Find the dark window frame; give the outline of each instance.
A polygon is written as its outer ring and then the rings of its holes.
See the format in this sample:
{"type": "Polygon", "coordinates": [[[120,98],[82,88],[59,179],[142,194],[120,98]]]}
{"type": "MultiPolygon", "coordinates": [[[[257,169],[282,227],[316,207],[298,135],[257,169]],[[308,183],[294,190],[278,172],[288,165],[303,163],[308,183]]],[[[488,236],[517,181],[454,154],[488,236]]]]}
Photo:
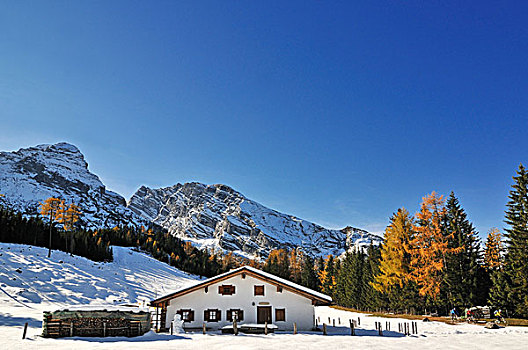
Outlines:
{"type": "Polygon", "coordinates": [[[278,322],[285,322],[286,320],[286,309],[284,308],[275,308],[275,321],[278,322]]]}
{"type": "Polygon", "coordinates": [[[254,285],[254,296],[265,296],[265,286],[263,285],[254,285]],[[260,291],[261,289],[261,293],[260,291]]]}
{"type": "Polygon", "coordinates": [[[221,321],[221,310],[217,309],[206,309],[208,310],[204,310],[204,321],[209,322],[217,322],[221,321]],[[212,318],[211,316],[211,312],[214,312],[215,314],[215,318],[212,318]]]}
{"type": "Polygon", "coordinates": [[[179,309],[181,310],[177,310],[176,314],[179,314],[181,317],[182,321],[187,322],[193,322],[194,320],[194,310],[190,309],[179,309]],[[186,312],[188,313],[188,317],[184,317],[184,312],[186,312]]]}
{"type": "Polygon", "coordinates": [[[222,285],[218,287],[218,292],[219,294],[224,296],[227,295],[232,295],[236,293],[236,287],[233,285],[222,285]]]}
{"type": "Polygon", "coordinates": [[[240,322],[244,320],[244,310],[240,309],[230,309],[226,311],[226,321],[231,322],[233,321],[233,312],[236,312],[237,314],[237,322],[240,322]]]}

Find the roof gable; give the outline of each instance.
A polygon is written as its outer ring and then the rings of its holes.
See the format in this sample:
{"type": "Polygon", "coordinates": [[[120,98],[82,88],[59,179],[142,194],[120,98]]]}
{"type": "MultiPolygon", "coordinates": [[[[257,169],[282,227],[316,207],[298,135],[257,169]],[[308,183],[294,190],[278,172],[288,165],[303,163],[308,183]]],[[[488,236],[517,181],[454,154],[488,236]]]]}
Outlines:
{"type": "Polygon", "coordinates": [[[289,291],[312,300],[315,305],[329,305],[332,301],[331,297],[308,288],[292,282],[273,275],[249,266],[242,266],[242,267],[235,269],[202,281],[196,284],[179,290],[163,297],[151,301],[151,305],[156,306],[167,301],[190,293],[205,287],[244,273],[256,278],[274,285],[280,286],[289,291]]]}

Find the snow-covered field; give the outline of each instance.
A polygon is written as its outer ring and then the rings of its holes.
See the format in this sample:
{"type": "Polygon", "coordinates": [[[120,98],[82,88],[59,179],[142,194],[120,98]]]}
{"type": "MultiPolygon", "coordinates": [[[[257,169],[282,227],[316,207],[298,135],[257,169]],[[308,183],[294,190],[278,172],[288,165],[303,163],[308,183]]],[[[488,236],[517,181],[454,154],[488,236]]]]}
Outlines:
{"type": "Polygon", "coordinates": [[[336,320],[336,327],[329,327],[329,336],[324,336],[319,333],[254,335],[189,334],[173,335],[149,333],[138,338],[78,338],[46,339],[40,337],[41,329],[42,311],[50,311],[75,305],[103,305],[107,308],[122,303],[134,303],[142,306],[144,301],[180,288],[195,281],[197,277],[189,275],[128,248],[114,247],[115,262],[111,263],[95,263],[89,260],[54,251],[51,260],[46,258],[47,249],[22,245],[0,243],[0,337],[4,349],[164,349],[170,348],[191,349],[274,349],[385,349],[528,349],[528,328],[518,327],[509,327],[496,330],[488,330],[480,326],[470,325],[449,325],[436,322],[418,323],[419,334],[406,337],[397,332],[397,323],[405,320],[376,318],[326,307],[316,307],[316,315],[323,322],[327,322],[329,317],[336,320]],[[348,327],[339,327],[339,322],[348,325],[348,319],[356,319],[361,316],[361,324],[356,331],[357,337],[350,336],[348,327]],[[374,329],[375,321],[391,322],[391,332],[384,331],[384,337],[379,337],[374,329]],[[25,321],[29,324],[27,339],[21,340],[25,321]]]}

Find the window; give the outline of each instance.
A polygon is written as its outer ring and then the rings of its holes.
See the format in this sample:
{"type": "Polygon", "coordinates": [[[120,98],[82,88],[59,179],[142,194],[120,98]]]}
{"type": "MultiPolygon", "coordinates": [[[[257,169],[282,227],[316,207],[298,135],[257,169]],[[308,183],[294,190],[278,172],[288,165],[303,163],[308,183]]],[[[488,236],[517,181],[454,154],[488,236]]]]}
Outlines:
{"type": "Polygon", "coordinates": [[[218,287],[218,293],[222,295],[230,295],[235,294],[235,286],[231,285],[223,285],[218,287]]]}
{"type": "Polygon", "coordinates": [[[275,321],[285,321],[285,309],[275,309],[275,321]]]}
{"type": "Polygon", "coordinates": [[[254,288],[254,295],[257,296],[264,296],[264,285],[259,285],[261,286],[255,285],[254,288]]]}
{"type": "Polygon", "coordinates": [[[176,312],[176,313],[181,316],[182,321],[186,322],[190,322],[194,321],[194,311],[190,309],[181,309],[176,312]]]}
{"type": "Polygon", "coordinates": [[[227,316],[226,320],[230,322],[232,322],[234,318],[235,319],[239,322],[244,320],[243,310],[239,309],[229,309],[231,310],[227,310],[227,316]]]}
{"type": "Polygon", "coordinates": [[[282,286],[277,286],[277,291],[278,293],[282,293],[283,289],[282,286]]]}
{"type": "Polygon", "coordinates": [[[207,309],[209,310],[204,310],[204,321],[211,322],[217,322],[221,320],[221,311],[217,309],[207,309]]]}

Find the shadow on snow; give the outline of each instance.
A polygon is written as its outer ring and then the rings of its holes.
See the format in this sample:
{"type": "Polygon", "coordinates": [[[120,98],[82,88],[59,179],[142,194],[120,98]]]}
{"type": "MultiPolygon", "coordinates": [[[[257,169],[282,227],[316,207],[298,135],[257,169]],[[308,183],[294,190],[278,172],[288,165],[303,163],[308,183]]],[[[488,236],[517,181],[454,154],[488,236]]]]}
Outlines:
{"type": "Polygon", "coordinates": [[[151,331],[141,336],[135,337],[72,337],[58,338],[55,340],[72,340],[88,342],[101,343],[131,342],[153,342],[160,341],[183,340],[190,340],[191,338],[179,335],[157,334],[151,331]]]}
{"type": "Polygon", "coordinates": [[[26,317],[16,317],[9,314],[4,314],[0,313],[0,326],[19,326],[23,327],[26,322],[27,322],[29,327],[38,328],[42,327],[42,321],[34,318],[26,317]]]}

